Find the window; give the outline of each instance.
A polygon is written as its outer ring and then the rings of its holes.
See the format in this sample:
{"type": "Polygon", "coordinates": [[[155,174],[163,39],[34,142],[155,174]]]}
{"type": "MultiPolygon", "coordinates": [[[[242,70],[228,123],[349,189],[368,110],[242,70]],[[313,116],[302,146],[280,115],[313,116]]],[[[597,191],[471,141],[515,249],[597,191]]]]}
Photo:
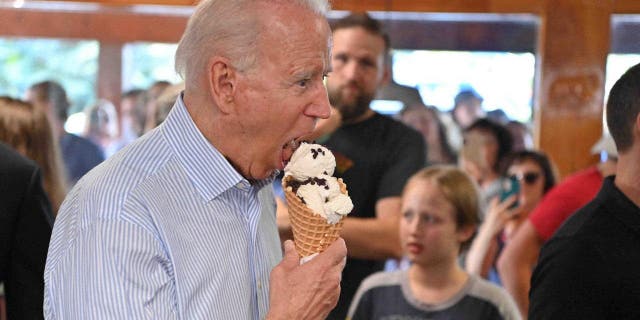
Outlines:
{"type": "Polygon", "coordinates": [[[535,67],[535,55],[530,53],[446,51],[406,50],[395,50],[393,58],[393,74],[395,82],[405,85],[415,87],[419,90],[425,104],[435,106],[443,111],[450,110],[453,106],[453,99],[460,90],[472,88],[484,98],[483,105],[485,110],[503,109],[509,118],[525,122],[530,122],[532,114],[533,86],[535,67]]]}
{"type": "Polygon", "coordinates": [[[122,81],[123,91],[138,88],[148,88],[154,81],[163,80],[173,83],[179,83],[181,79],[174,70],[174,60],[177,44],[152,43],[144,42],[136,42],[124,45],[122,61],[123,69],[122,73],[123,77],[122,81]]]}
{"type": "Polygon", "coordinates": [[[97,76],[99,46],[97,41],[84,41],[53,39],[19,39],[5,38],[0,40],[0,95],[7,95],[17,98],[23,98],[27,88],[34,83],[46,80],[53,80],[61,83],[66,90],[72,105],[71,113],[79,111],[96,100],[95,88],[97,76]]]}

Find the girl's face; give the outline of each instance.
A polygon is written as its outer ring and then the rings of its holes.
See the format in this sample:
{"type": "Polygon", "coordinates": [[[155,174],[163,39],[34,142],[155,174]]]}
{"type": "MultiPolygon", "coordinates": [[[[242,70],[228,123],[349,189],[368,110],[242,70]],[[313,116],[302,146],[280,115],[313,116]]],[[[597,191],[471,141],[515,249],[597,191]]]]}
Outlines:
{"type": "Polygon", "coordinates": [[[535,162],[531,160],[526,160],[519,163],[515,163],[510,166],[508,172],[508,176],[515,176],[518,180],[520,184],[520,192],[518,198],[519,203],[525,213],[531,212],[542,198],[544,194],[545,177],[542,168],[535,162]]]}
{"type": "Polygon", "coordinates": [[[437,185],[428,180],[414,180],[407,186],[402,199],[402,216],[400,224],[400,240],[405,253],[411,262],[424,266],[455,262],[461,243],[471,236],[470,232],[458,230],[455,220],[455,208],[445,197],[437,185]]]}

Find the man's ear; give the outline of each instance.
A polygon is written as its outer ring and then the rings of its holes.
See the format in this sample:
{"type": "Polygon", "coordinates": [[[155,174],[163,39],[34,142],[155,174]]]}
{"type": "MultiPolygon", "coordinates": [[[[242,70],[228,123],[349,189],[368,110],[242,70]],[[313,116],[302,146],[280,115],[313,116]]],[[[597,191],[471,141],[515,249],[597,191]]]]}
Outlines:
{"type": "Polygon", "coordinates": [[[210,93],[211,97],[222,113],[226,114],[231,112],[234,104],[235,91],[237,87],[236,83],[237,79],[237,70],[231,65],[229,60],[223,57],[215,56],[209,60],[208,76],[210,93]]]}
{"type": "Polygon", "coordinates": [[[632,131],[632,144],[638,144],[638,141],[640,141],[640,114],[639,112],[636,116],[635,122],[632,131]]]}

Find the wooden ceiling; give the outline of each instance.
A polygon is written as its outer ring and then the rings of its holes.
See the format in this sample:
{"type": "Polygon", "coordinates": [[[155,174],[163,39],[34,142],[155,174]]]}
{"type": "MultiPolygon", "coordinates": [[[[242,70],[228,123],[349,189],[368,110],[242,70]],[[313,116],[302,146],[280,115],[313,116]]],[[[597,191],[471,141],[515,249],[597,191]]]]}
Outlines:
{"type": "MultiPolygon", "coordinates": [[[[602,128],[602,107],[606,61],[609,52],[640,52],[640,45],[628,45],[640,43],[637,20],[621,26],[622,34],[619,39],[611,36],[612,14],[640,14],[640,0],[330,0],[334,10],[355,11],[394,11],[403,12],[499,14],[498,18],[521,13],[535,15],[536,24],[533,29],[496,25],[505,21],[495,21],[487,26],[480,26],[473,21],[444,26],[442,21],[429,22],[428,28],[398,26],[410,45],[442,49],[443,43],[453,50],[457,44],[476,47],[458,49],[473,50],[482,49],[484,44],[496,45],[500,41],[520,41],[530,46],[522,49],[536,52],[536,74],[534,103],[536,146],[545,151],[556,163],[563,176],[598,162],[597,156],[588,157],[591,145],[599,138],[602,128]],[[429,30],[432,36],[416,35],[407,30],[429,30]],[[495,30],[506,30],[512,33],[503,34],[495,30]],[[451,44],[452,39],[459,41],[451,44]]],[[[65,10],[42,1],[32,0],[0,0],[0,36],[17,37],[56,37],[93,39],[100,42],[98,85],[98,96],[117,102],[121,92],[121,54],[123,44],[130,41],[176,42],[182,33],[194,0],[65,0],[97,4],[89,9],[65,10]],[[170,7],[157,8],[149,7],[140,8],[136,5],[162,5],[170,7]]],[[[510,48],[514,49],[514,43],[506,43],[510,48]]]]}
{"type": "MultiPolygon", "coordinates": [[[[540,13],[547,1],[537,0],[332,0],[332,9],[337,10],[360,11],[394,11],[417,12],[437,12],[470,13],[540,13]]],[[[54,0],[58,1],[86,2],[120,6],[125,5],[170,5],[187,6],[194,5],[199,0],[54,0]]],[[[609,0],[613,5],[613,12],[617,14],[640,14],[640,0],[609,0]]],[[[13,0],[17,2],[30,0],[13,0]]],[[[588,0],[597,2],[602,0],[588,0]]],[[[552,6],[554,1],[550,1],[552,6]]],[[[12,0],[3,0],[10,2],[12,0]]]]}

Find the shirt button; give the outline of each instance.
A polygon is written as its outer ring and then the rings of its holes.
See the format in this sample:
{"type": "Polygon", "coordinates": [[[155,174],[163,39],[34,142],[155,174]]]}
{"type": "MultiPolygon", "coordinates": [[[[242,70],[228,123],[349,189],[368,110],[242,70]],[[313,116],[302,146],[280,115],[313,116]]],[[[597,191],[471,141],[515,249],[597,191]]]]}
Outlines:
{"type": "Polygon", "coordinates": [[[258,280],[257,285],[258,290],[262,290],[262,285],[260,281],[259,282],[258,280]]]}
{"type": "Polygon", "coordinates": [[[248,182],[242,181],[238,183],[235,186],[239,189],[243,191],[247,191],[249,189],[250,185],[249,186],[248,182]]]}

